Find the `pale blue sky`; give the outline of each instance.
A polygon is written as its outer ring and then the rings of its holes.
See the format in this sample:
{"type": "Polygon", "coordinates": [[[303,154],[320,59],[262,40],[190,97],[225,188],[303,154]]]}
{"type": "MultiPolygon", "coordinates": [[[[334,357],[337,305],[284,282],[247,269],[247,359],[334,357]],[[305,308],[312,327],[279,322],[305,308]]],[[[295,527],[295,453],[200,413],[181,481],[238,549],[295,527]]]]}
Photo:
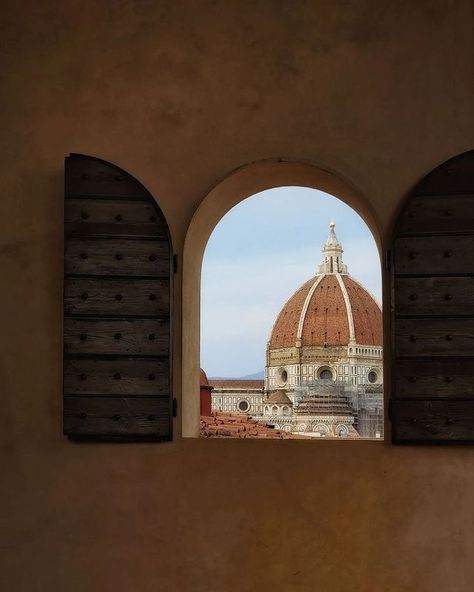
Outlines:
{"type": "Polygon", "coordinates": [[[315,274],[322,257],[321,249],[328,235],[328,224],[333,219],[336,223],[336,234],[344,249],[343,260],[348,265],[350,274],[364,285],[381,302],[381,277],[378,251],[370,230],[360,216],[348,206],[333,196],[316,190],[298,187],[285,187],[264,191],[245,200],[236,206],[220,221],[210,238],[205,252],[202,271],[201,312],[201,366],[209,376],[239,377],[262,370],[265,364],[265,350],[275,318],[284,304],[301,285],[315,274]]]}

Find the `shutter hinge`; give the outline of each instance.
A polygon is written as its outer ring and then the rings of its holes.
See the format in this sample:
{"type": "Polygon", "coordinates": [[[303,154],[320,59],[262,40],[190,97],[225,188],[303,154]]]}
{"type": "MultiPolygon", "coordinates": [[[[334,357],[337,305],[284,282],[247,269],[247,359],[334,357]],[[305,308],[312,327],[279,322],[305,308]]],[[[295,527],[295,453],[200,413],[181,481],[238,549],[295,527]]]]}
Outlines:
{"type": "Polygon", "coordinates": [[[385,269],[388,271],[390,271],[391,267],[391,251],[389,250],[388,249],[385,253],[385,269]]]}
{"type": "Polygon", "coordinates": [[[178,408],[178,403],[176,398],[173,398],[172,407],[172,413],[174,418],[178,417],[177,416],[178,408]]]}
{"type": "Polygon", "coordinates": [[[173,254],[173,272],[176,273],[177,273],[178,269],[178,256],[177,254],[173,254]]]}

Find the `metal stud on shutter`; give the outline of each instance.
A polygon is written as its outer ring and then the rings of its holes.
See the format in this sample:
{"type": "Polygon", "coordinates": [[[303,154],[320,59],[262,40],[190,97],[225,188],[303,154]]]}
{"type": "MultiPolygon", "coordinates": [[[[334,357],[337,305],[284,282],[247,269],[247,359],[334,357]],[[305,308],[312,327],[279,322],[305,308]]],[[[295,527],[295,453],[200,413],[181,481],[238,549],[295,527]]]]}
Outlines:
{"type": "Polygon", "coordinates": [[[162,213],[147,190],[131,176],[109,163],[88,156],[72,154],[65,161],[64,362],[63,384],[64,402],[64,434],[76,439],[119,440],[123,441],[144,440],[160,441],[172,439],[172,399],[170,379],[170,314],[172,267],[172,253],[168,228],[162,213]]]}
{"type": "Polygon", "coordinates": [[[397,443],[474,443],[474,150],[454,158],[437,168],[418,185],[401,213],[396,228],[392,248],[392,344],[394,351],[391,409],[393,441],[397,443]]]}

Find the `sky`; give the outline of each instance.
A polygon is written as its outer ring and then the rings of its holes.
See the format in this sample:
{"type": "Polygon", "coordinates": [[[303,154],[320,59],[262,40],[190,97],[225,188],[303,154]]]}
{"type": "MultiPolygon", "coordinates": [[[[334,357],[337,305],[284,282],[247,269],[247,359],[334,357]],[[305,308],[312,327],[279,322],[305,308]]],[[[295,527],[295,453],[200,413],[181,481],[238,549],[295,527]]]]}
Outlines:
{"type": "Polygon", "coordinates": [[[322,260],[322,247],[329,233],[329,221],[336,222],[335,232],[344,250],[343,260],[352,276],[363,284],[381,302],[381,276],[379,254],[371,232],[360,216],[342,201],[324,192],[302,187],[284,187],[263,191],[241,202],[226,214],[213,231],[205,250],[202,271],[201,306],[201,366],[209,377],[239,377],[261,371],[265,365],[265,351],[275,319],[284,304],[303,283],[315,275],[322,260]]]}

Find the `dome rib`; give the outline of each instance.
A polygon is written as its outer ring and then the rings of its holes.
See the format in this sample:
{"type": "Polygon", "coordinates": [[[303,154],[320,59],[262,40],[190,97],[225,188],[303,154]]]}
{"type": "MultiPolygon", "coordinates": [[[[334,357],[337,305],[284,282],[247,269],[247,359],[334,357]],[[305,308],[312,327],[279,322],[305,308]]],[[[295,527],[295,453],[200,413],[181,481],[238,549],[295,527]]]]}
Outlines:
{"type": "Polygon", "coordinates": [[[351,303],[349,297],[346,287],[342,278],[340,274],[335,274],[343,295],[344,300],[345,304],[349,327],[349,337],[350,343],[355,343],[355,335],[354,322],[351,303]]]}
{"type": "Polygon", "coordinates": [[[374,297],[358,282],[352,278],[346,277],[343,280],[350,295],[351,304],[356,313],[352,315],[354,319],[355,340],[357,344],[366,345],[383,346],[382,318],[380,306],[374,297]]]}
{"type": "Polygon", "coordinates": [[[315,280],[308,293],[305,300],[300,317],[297,330],[297,340],[301,340],[302,336],[303,328],[308,308],[314,293],[316,289],[321,282],[325,276],[325,274],[319,275],[321,276],[316,276],[315,280]]]}

